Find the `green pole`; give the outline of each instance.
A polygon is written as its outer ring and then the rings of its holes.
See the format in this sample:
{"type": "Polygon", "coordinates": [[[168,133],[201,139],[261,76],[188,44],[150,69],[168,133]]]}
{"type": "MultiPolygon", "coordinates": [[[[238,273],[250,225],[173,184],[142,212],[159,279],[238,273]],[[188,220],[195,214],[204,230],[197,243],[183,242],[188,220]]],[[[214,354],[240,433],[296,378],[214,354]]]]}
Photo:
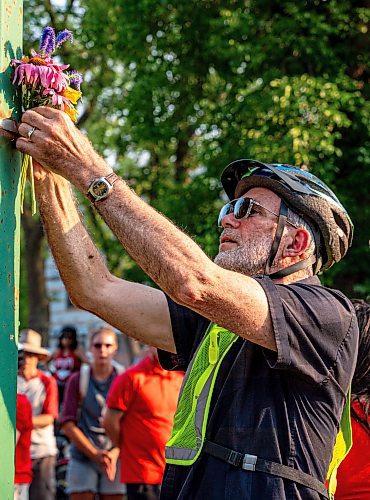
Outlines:
{"type": "MultiPolygon", "coordinates": [[[[20,164],[20,156],[12,144],[0,136],[0,448],[1,452],[0,461],[0,499],[9,500],[13,499],[15,426],[17,355],[18,327],[19,319],[19,270],[20,248],[20,197],[18,191],[20,164]]],[[[23,0],[0,0],[0,38],[1,42],[0,59],[0,119],[7,118],[11,116],[17,119],[20,113],[20,96],[16,92],[11,82],[12,71],[9,65],[11,59],[20,57],[22,48],[23,8],[23,0]]]]}

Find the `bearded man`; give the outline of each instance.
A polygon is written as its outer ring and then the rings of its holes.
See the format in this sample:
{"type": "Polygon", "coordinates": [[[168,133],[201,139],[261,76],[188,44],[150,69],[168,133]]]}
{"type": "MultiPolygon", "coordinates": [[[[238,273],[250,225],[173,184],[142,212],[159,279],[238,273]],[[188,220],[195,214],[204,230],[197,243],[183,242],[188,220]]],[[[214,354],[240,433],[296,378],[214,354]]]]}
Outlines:
{"type": "Polygon", "coordinates": [[[315,176],[289,165],[264,163],[253,160],[239,160],[230,164],[220,179],[230,200],[220,211],[219,224],[223,229],[218,256],[213,263],[192,240],[138,197],[108,166],[64,113],[49,108],[38,108],[24,112],[17,142],[17,149],[34,157],[37,196],[49,244],[73,303],[96,314],[130,336],[157,347],[162,367],[186,371],[172,435],[166,447],[167,468],[161,493],[162,499],[283,499],[287,498],[316,499],[326,497],[325,482],[355,363],[358,335],[353,305],[339,292],[321,286],[317,273],[330,267],[344,256],[352,240],[352,226],[349,216],[333,192],[315,176]],[[69,182],[73,184],[90,200],[131,256],[159,286],[160,290],[129,282],[110,274],[83,225],[76,209],[69,182]]]}

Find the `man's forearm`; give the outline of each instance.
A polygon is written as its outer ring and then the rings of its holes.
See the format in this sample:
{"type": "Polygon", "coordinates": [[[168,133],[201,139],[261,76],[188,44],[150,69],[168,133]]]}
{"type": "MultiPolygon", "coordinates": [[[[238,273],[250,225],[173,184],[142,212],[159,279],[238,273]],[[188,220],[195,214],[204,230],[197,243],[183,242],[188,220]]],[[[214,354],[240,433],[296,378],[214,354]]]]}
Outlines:
{"type": "Polygon", "coordinates": [[[37,180],[35,184],[40,211],[49,244],[63,280],[72,301],[76,306],[94,313],[120,330],[137,339],[173,352],[174,348],[167,303],[161,291],[114,277],[110,274],[99,253],[80,219],[69,184],[66,180],[53,174],[49,174],[43,181],[37,180]],[[142,321],[144,313],[146,321],[142,321]]]}
{"type": "Polygon", "coordinates": [[[182,292],[186,292],[185,288],[189,283],[190,276],[194,281],[203,279],[206,266],[211,262],[197,244],[165,217],[143,201],[123,181],[115,183],[113,192],[109,198],[96,202],[95,207],[128,252],[138,264],[162,289],[178,302],[182,302],[182,292]]]}
{"type": "Polygon", "coordinates": [[[65,434],[75,445],[84,455],[93,460],[97,454],[97,450],[82,432],[77,426],[74,422],[70,421],[63,425],[62,429],[65,434]]]}
{"type": "Polygon", "coordinates": [[[42,415],[33,416],[32,419],[33,427],[34,429],[46,427],[54,422],[54,418],[52,415],[48,414],[40,414],[42,415]]]}
{"type": "Polygon", "coordinates": [[[92,242],[81,220],[68,182],[60,177],[48,176],[45,180],[36,184],[36,191],[40,212],[51,250],[64,282],[67,286],[70,297],[78,302],[84,299],[82,295],[86,289],[91,293],[96,289],[96,280],[92,279],[96,272],[103,276],[107,275],[108,271],[99,254],[92,242]]]}
{"type": "Polygon", "coordinates": [[[120,437],[120,419],[123,413],[115,414],[115,410],[107,409],[107,411],[103,421],[103,425],[105,429],[106,433],[111,440],[114,446],[119,447],[120,437]]]}

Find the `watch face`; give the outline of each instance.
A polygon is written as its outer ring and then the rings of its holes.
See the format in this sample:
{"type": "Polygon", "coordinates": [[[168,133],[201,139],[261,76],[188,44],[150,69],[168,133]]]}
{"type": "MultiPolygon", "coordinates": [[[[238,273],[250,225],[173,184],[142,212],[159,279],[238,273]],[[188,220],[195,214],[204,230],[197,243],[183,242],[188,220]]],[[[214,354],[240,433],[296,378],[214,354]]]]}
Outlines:
{"type": "Polygon", "coordinates": [[[95,197],[100,198],[104,197],[108,194],[109,190],[109,186],[107,182],[103,180],[97,180],[93,185],[92,187],[92,191],[95,197]]]}

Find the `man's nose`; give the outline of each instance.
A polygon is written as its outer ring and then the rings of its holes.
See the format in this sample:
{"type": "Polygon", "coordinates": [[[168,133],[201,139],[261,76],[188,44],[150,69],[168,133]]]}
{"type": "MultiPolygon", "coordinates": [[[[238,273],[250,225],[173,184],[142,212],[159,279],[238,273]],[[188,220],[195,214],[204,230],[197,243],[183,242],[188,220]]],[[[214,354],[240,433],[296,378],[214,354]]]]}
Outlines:
{"type": "Polygon", "coordinates": [[[240,224],[240,220],[235,218],[234,214],[235,213],[231,212],[226,215],[223,218],[221,222],[221,224],[223,228],[232,227],[234,228],[239,226],[240,224]]]}

